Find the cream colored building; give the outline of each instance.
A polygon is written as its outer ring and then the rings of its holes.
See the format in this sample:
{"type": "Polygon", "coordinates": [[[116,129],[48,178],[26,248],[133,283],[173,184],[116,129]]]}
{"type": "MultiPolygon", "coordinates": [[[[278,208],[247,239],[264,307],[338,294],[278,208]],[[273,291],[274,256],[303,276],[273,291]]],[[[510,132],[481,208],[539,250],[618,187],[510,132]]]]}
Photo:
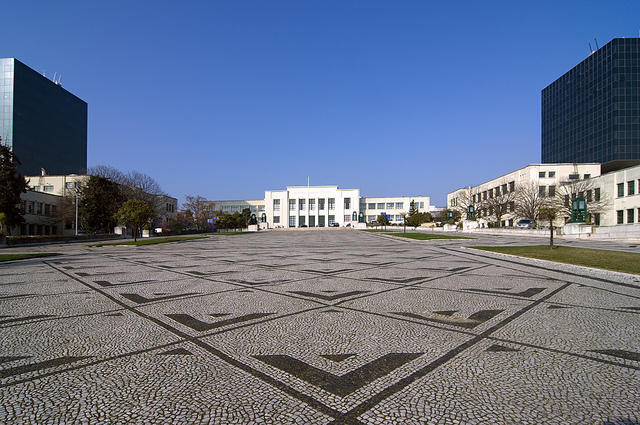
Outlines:
{"type": "MultiPolygon", "coordinates": [[[[480,208],[483,202],[505,193],[509,194],[515,192],[517,188],[528,187],[537,190],[541,197],[553,197],[561,185],[569,182],[593,179],[600,176],[600,164],[532,164],[481,184],[459,189],[447,195],[447,208],[454,210],[459,210],[462,214],[463,220],[466,216],[466,212],[469,205],[473,205],[476,210],[476,218],[480,227],[486,227],[495,220],[489,210],[480,208]]],[[[529,217],[519,217],[516,212],[515,199],[508,203],[506,214],[501,218],[500,227],[511,227],[520,219],[529,217]]],[[[596,179],[593,184],[597,186],[596,179]]]]}
{"type": "Polygon", "coordinates": [[[270,228],[352,226],[359,222],[363,223],[375,221],[380,214],[385,213],[389,215],[389,219],[392,224],[399,224],[403,222],[402,213],[409,213],[411,200],[419,211],[431,211],[430,198],[422,196],[410,197],[380,197],[370,198],[360,197],[360,189],[341,189],[336,186],[296,186],[288,187],[284,190],[271,190],[265,191],[265,200],[213,201],[215,211],[231,214],[235,212],[241,212],[245,208],[249,208],[259,222],[264,223],[270,228]]]}

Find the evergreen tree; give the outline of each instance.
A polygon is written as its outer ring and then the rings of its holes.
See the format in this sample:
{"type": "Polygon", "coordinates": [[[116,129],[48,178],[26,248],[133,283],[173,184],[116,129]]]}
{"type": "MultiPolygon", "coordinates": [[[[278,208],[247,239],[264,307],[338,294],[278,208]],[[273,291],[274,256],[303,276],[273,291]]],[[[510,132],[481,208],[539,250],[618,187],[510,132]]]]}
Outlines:
{"type": "Polygon", "coordinates": [[[410,208],[408,213],[408,217],[410,217],[418,213],[418,208],[416,208],[416,204],[414,200],[413,199],[410,203],[410,208]]]}
{"type": "Polygon", "coordinates": [[[20,163],[8,146],[2,145],[0,138],[0,213],[4,214],[3,225],[8,227],[9,231],[14,227],[24,223],[23,213],[20,208],[21,198],[21,194],[27,191],[28,185],[24,177],[18,173],[16,164],[20,163]]]}
{"type": "Polygon", "coordinates": [[[120,208],[124,202],[124,197],[119,185],[105,178],[91,175],[82,190],[82,195],[79,204],[79,216],[84,230],[91,232],[98,230],[103,230],[110,233],[117,224],[114,216],[120,208]]]}

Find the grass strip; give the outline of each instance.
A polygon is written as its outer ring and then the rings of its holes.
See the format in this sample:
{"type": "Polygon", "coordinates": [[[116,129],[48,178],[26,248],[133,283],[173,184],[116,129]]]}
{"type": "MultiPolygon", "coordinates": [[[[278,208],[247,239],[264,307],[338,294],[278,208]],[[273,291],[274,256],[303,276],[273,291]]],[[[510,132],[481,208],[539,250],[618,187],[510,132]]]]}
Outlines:
{"type": "Polygon", "coordinates": [[[446,235],[442,234],[432,233],[423,233],[415,232],[405,233],[401,233],[397,231],[391,231],[385,232],[381,230],[362,230],[366,232],[377,233],[384,233],[392,236],[401,237],[417,240],[422,240],[445,239],[474,239],[472,238],[446,235]]]}
{"type": "Polygon", "coordinates": [[[8,261],[28,259],[43,257],[47,257],[61,255],[57,253],[25,253],[23,254],[0,254],[0,261],[8,261]]]}
{"type": "Polygon", "coordinates": [[[568,264],[590,267],[633,274],[640,274],[640,253],[599,250],[583,248],[578,248],[562,246],[556,246],[552,251],[547,244],[536,246],[519,246],[507,247],[475,246],[470,248],[520,256],[522,257],[533,258],[568,264]]]}

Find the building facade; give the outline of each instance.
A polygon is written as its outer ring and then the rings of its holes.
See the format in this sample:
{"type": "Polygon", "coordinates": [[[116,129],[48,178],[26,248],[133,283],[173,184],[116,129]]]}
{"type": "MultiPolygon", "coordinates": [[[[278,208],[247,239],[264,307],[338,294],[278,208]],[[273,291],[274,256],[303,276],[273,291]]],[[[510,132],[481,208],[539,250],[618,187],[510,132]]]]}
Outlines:
{"type": "Polygon", "coordinates": [[[0,62],[0,133],[2,143],[9,146],[20,161],[18,171],[23,175],[39,175],[42,169],[51,174],[61,175],[86,172],[87,162],[87,103],[66,90],[57,82],[52,81],[13,58],[2,58],[0,62]]]}
{"type": "Polygon", "coordinates": [[[604,46],[593,52],[584,60],[547,87],[542,92],[542,163],[609,163],[613,161],[640,161],[640,38],[615,38],[604,46]]]}
{"type": "Polygon", "coordinates": [[[374,222],[378,216],[384,213],[388,215],[391,224],[401,224],[404,219],[402,213],[408,213],[413,200],[418,211],[425,212],[432,210],[429,197],[420,196],[412,197],[380,197],[372,198],[360,197],[360,189],[340,189],[336,186],[301,186],[299,187],[288,187],[284,190],[271,190],[265,191],[265,200],[221,201],[214,201],[214,210],[224,213],[242,212],[243,208],[248,208],[260,223],[267,223],[267,227],[272,228],[353,226],[357,223],[374,222]]]}
{"type": "MultiPolygon", "coordinates": [[[[598,185],[603,184],[596,178],[600,176],[601,164],[532,164],[499,177],[475,186],[459,189],[447,195],[447,208],[460,211],[464,220],[470,204],[474,207],[475,218],[480,227],[512,227],[519,219],[534,218],[524,216],[518,205],[524,195],[533,196],[539,199],[552,198],[563,193],[562,188],[566,185],[575,182],[589,182],[585,191],[591,190],[591,196],[605,197],[600,195],[603,190],[598,185]],[[504,208],[504,214],[500,217],[500,221],[496,224],[496,216],[494,212],[496,208],[504,208]]],[[[559,219],[556,224],[562,225],[565,220],[559,219]]],[[[599,222],[602,218],[598,216],[593,218],[599,222]]]]}

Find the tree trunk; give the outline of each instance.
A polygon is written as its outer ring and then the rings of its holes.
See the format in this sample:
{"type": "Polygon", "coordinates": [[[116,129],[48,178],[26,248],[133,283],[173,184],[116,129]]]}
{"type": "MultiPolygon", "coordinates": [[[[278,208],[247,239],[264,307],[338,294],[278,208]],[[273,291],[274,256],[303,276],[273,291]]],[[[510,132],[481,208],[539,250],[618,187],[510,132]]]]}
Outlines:
{"type": "Polygon", "coordinates": [[[552,251],[554,247],[553,244],[553,235],[554,229],[552,221],[551,220],[550,229],[550,248],[552,251]]]}

